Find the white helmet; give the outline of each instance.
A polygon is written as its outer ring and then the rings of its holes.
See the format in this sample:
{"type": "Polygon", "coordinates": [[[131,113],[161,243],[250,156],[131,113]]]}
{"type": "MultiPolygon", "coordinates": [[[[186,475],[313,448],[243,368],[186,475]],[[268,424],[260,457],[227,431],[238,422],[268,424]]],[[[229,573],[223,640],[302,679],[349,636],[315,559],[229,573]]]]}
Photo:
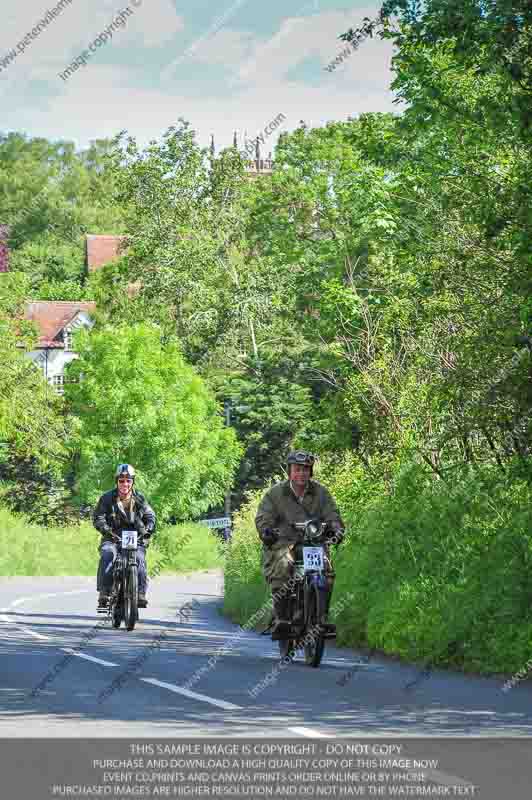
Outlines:
{"type": "Polygon", "coordinates": [[[134,481],[135,475],[135,470],[132,465],[128,464],[119,464],[116,469],[115,474],[115,482],[122,475],[129,477],[134,481]]]}

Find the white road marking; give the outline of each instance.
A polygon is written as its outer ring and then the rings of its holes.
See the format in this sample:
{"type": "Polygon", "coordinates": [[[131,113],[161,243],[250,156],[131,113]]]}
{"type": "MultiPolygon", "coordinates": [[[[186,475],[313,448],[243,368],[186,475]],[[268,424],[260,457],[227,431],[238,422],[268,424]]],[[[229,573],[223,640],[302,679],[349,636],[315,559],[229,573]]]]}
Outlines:
{"type": "Polygon", "coordinates": [[[194,699],[209,703],[226,710],[240,710],[242,707],[232,703],[214,698],[165,682],[152,678],[141,678],[140,680],[151,684],[185,696],[194,699]]]}
{"type": "Polygon", "coordinates": [[[22,626],[17,626],[21,630],[30,635],[38,639],[43,640],[50,640],[52,637],[41,634],[30,629],[22,626]]]}
{"type": "Polygon", "coordinates": [[[35,601],[52,597],[56,597],[91,592],[88,589],[64,592],[40,594],[18,598],[11,602],[10,606],[6,609],[2,609],[2,613],[0,617],[0,621],[13,625],[21,631],[38,639],[47,641],[56,638],[41,634],[26,627],[14,620],[7,618],[6,614],[14,613],[11,610],[21,605],[25,602],[31,600],[35,601]]]}
{"type": "Polygon", "coordinates": [[[86,589],[82,590],[77,590],[64,592],[50,593],[35,595],[19,598],[11,603],[9,608],[14,608],[29,600],[37,600],[50,598],[54,597],[58,597],[83,593],[88,593],[92,591],[91,589],[86,589]]]}
{"type": "Polygon", "coordinates": [[[294,733],[310,738],[334,738],[334,734],[328,734],[322,733],[306,727],[297,726],[288,728],[288,730],[294,733]]]}
{"type": "Polygon", "coordinates": [[[77,657],[100,664],[105,666],[112,667],[118,667],[118,664],[100,659],[99,658],[84,654],[78,651],[76,651],[70,648],[60,648],[65,652],[69,653],[77,657]]]}
{"type": "MultiPolygon", "coordinates": [[[[2,622],[14,626],[18,630],[42,640],[49,640],[51,637],[35,632],[21,625],[8,617],[4,614],[0,614],[0,622],[2,622]]],[[[5,611],[9,614],[9,609],[5,611]]]]}

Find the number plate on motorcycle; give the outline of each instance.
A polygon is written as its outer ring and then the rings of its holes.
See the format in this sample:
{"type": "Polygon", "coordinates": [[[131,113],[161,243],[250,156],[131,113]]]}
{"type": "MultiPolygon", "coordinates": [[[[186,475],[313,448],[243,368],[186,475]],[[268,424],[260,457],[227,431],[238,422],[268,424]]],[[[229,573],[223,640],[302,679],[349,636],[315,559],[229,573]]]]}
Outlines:
{"type": "Polygon", "coordinates": [[[309,547],[303,547],[303,558],[305,571],[320,570],[324,570],[324,552],[323,547],[309,547]]]}
{"type": "Polygon", "coordinates": [[[137,531],[135,530],[129,531],[125,529],[122,533],[122,549],[133,549],[137,548],[137,531]]]}

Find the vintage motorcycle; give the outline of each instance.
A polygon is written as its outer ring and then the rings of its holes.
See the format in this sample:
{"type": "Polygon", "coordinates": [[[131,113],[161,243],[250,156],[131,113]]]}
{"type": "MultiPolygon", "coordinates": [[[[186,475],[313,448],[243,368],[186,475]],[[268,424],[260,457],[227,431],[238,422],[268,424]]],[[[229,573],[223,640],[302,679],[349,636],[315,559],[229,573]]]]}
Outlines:
{"type": "Polygon", "coordinates": [[[122,530],[121,535],[113,534],[113,539],[118,543],[118,553],[113,565],[113,583],[107,612],[111,619],[113,628],[119,628],[123,619],[127,631],[132,631],[139,617],[138,610],[138,563],[137,559],[138,535],[137,530],[122,530]]]}
{"type": "Polygon", "coordinates": [[[328,523],[319,523],[313,520],[302,523],[293,523],[292,527],[301,533],[301,541],[294,546],[295,562],[293,568],[294,587],[287,598],[292,631],[297,629],[297,635],[291,638],[279,640],[280,657],[294,657],[297,650],[303,648],[306,665],[318,667],[322,659],[326,638],[335,638],[336,634],[327,630],[328,582],[325,571],[323,539],[328,523]]]}

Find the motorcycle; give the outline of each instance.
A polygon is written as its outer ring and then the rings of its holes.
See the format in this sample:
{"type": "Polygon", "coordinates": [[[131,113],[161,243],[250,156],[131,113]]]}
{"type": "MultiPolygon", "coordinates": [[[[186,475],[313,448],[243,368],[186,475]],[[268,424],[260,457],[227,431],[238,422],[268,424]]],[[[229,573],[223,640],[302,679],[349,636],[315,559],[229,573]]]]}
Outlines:
{"type": "Polygon", "coordinates": [[[122,530],[121,535],[113,534],[113,539],[118,543],[118,553],[113,565],[113,583],[107,612],[112,621],[113,628],[119,628],[123,619],[127,631],[132,631],[139,618],[138,609],[138,563],[137,559],[138,535],[137,530],[122,530]]]}
{"type": "Polygon", "coordinates": [[[294,546],[295,562],[293,568],[294,587],[288,597],[289,617],[292,630],[297,627],[297,636],[279,640],[280,657],[294,657],[296,650],[303,646],[306,665],[318,667],[322,659],[326,638],[335,638],[335,633],[327,631],[328,583],[325,573],[325,549],[322,543],[327,523],[320,524],[313,520],[302,523],[293,523],[292,527],[302,533],[301,542],[294,546]]]}

